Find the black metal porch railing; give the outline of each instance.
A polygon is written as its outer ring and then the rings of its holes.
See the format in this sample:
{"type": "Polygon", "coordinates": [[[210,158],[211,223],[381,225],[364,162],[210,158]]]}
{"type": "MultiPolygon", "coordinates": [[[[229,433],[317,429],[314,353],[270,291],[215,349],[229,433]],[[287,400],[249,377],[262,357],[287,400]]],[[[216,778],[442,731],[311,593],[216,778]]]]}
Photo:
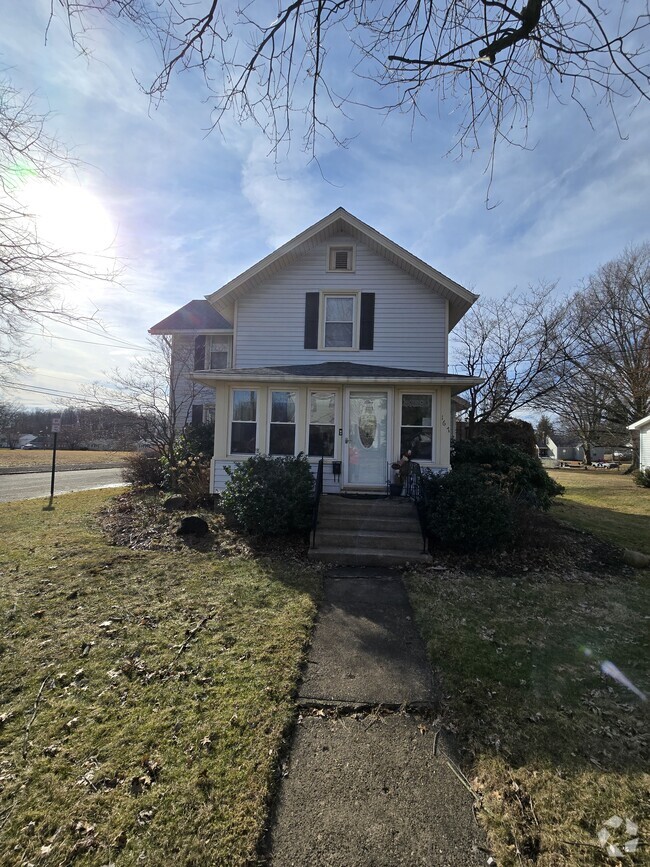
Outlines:
{"type": "Polygon", "coordinates": [[[312,515],[312,525],[311,529],[312,539],[312,548],[316,547],[315,543],[320,501],[323,488],[324,458],[319,460],[315,483],[315,490],[314,503],[312,515]]]}
{"type": "MultiPolygon", "coordinates": [[[[428,533],[427,528],[427,498],[426,489],[422,481],[422,474],[420,464],[415,461],[410,461],[400,470],[399,475],[402,484],[400,495],[411,499],[415,504],[417,511],[423,543],[423,553],[427,552],[428,533]]],[[[392,492],[391,476],[392,465],[389,465],[388,474],[388,481],[389,491],[392,492]]]]}

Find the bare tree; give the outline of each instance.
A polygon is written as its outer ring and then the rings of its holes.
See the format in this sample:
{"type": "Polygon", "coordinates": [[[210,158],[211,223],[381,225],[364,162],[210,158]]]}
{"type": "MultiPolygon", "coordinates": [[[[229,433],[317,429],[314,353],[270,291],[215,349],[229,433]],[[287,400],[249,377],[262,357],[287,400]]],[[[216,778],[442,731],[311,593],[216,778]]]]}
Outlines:
{"type": "Polygon", "coordinates": [[[166,458],[173,468],[175,459],[174,448],[179,435],[192,422],[192,408],[208,390],[190,381],[188,374],[193,370],[194,344],[175,342],[164,336],[149,338],[151,352],[136,359],[128,370],[113,370],[110,375],[113,385],[95,384],[87,390],[88,403],[93,406],[102,405],[117,413],[137,418],[136,430],[139,437],[166,458]]]}
{"type": "Polygon", "coordinates": [[[468,424],[468,436],[472,438],[481,424],[508,418],[521,409],[538,406],[544,395],[552,392],[565,377],[569,362],[556,351],[558,330],[563,320],[564,306],[552,300],[552,287],[541,286],[524,293],[513,291],[501,299],[479,299],[461,321],[451,340],[456,371],[484,378],[484,384],[470,388],[466,394],[469,406],[465,413],[468,424]]]}
{"type": "Polygon", "coordinates": [[[274,147],[288,141],[300,115],[306,116],[305,146],[313,150],[319,135],[338,136],[332,114],[349,111],[355,102],[353,76],[375,83],[379,95],[372,107],[410,113],[414,122],[431,109],[430,98],[452,102],[445,110],[459,117],[457,146],[477,148],[481,127],[487,126],[493,148],[498,139],[523,141],[535,100],[572,100],[588,114],[593,96],[615,111],[620,99],[647,100],[650,90],[650,70],[643,40],[650,23],[648,0],[608,8],[597,0],[528,0],[520,7],[508,0],[288,0],[270,9],[268,0],[252,0],[240,5],[210,0],[60,0],[69,20],[74,40],[85,48],[84,34],[93,24],[93,12],[132,22],[158,49],[160,66],[146,90],[153,98],[162,98],[177,70],[201,70],[213,106],[216,125],[229,112],[239,120],[251,120],[266,132],[274,147]]]}
{"type": "Polygon", "coordinates": [[[573,413],[587,412],[591,416],[590,425],[597,421],[601,432],[624,432],[627,425],[650,413],[650,243],[626,249],[618,258],[603,265],[569,301],[564,327],[563,353],[573,372],[572,377],[563,383],[557,394],[557,405],[574,406],[573,413]]]}
{"type": "Polygon", "coordinates": [[[15,449],[19,443],[20,431],[18,425],[18,421],[21,411],[21,407],[17,404],[13,402],[4,401],[0,403],[0,441],[4,440],[4,442],[10,449],[15,449]]]}
{"type": "Polygon", "coordinates": [[[80,315],[62,303],[58,295],[61,286],[80,279],[111,279],[114,275],[110,263],[104,273],[97,273],[96,264],[85,260],[83,256],[57,248],[41,237],[36,219],[22,199],[21,194],[24,180],[35,178],[53,184],[72,163],[67,153],[46,131],[46,118],[34,111],[30,98],[25,98],[6,81],[0,81],[0,371],[18,370],[28,353],[25,331],[31,325],[42,327],[45,321],[78,321],[93,318],[80,315]]]}

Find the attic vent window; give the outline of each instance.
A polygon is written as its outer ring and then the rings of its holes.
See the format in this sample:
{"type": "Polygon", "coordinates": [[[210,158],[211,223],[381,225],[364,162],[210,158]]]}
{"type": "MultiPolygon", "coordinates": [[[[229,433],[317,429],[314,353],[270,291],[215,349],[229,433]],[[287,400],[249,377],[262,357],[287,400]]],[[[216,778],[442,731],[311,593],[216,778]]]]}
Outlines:
{"type": "Polygon", "coordinates": [[[329,271],[340,271],[349,272],[354,270],[354,252],[353,247],[331,247],[329,250],[329,271]]]}

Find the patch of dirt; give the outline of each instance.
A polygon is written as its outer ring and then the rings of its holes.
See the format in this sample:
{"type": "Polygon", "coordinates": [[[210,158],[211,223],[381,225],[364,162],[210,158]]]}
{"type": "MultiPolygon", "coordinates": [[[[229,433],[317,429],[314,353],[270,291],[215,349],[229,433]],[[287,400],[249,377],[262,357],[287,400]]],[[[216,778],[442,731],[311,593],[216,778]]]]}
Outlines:
{"type": "Polygon", "coordinates": [[[163,509],[163,496],[156,493],[145,494],[129,491],[116,497],[98,515],[99,525],[111,544],[138,550],[167,551],[178,551],[189,549],[205,553],[212,553],[222,557],[282,554],[293,559],[306,559],[308,540],[304,536],[262,537],[243,534],[227,527],[223,515],[203,508],[170,512],[163,509]],[[189,515],[198,515],[207,522],[210,531],[203,537],[176,535],[182,519],[189,515]]]}

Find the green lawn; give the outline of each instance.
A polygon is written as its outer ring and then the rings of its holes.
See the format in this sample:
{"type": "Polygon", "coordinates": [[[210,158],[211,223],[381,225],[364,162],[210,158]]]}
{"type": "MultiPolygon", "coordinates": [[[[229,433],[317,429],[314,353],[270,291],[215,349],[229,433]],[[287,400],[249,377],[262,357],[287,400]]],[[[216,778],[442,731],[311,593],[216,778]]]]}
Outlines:
{"type": "Polygon", "coordinates": [[[611,471],[595,470],[560,470],[550,471],[550,475],[565,487],[565,494],[556,501],[552,508],[551,514],[581,529],[589,531],[617,545],[650,554],[650,490],[635,485],[631,476],[611,471]]]}
{"type": "Polygon", "coordinates": [[[320,590],[319,573],[303,561],[223,557],[197,551],[137,551],[107,545],[93,516],[114,492],[91,491],[58,497],[51,513],[37,500],[0,506],[3,548],[0,557],[0,864],[169,865],[242,865],[252,862],[264,825],[284,735],[293,715],[292,694],[320,590]]]}
{"type": "Polygon", "coordinates": [[[499,867],[530,865],[538,867],[649,863],[650,815],[648,763],[648,703],[610,677],[605,677],[598,666],[609,659],[639,688],[648,694],[648,575],[644,571],[619,577],[570,571],[562,574],[495,575],[479,571],[465,573],[452,569],[407,576],[412,603],[443,691],[443,721],[457,736],[465,757],[467,774],[482,799],[481,811],[499,867]],[[608,859],[597,839],[598,831],[613,814],[635,821],[646,848],[620,861],[608,859]]]}

